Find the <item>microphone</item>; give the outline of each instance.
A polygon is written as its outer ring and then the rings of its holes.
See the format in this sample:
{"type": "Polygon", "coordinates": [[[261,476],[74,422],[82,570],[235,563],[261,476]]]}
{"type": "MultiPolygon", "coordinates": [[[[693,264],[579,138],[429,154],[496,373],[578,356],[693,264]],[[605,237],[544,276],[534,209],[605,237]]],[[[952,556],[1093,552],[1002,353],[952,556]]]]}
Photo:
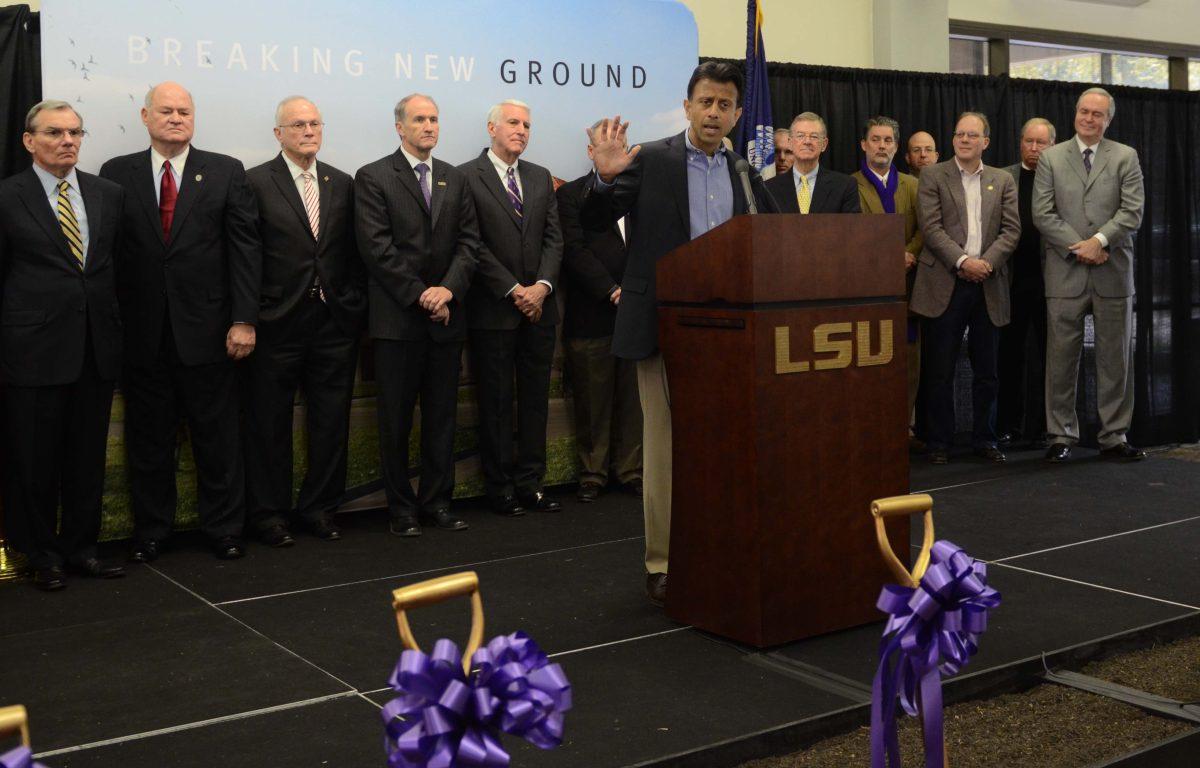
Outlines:
{"type": "Polygon", "coordinates": [[[748,204],[750,214],[757,214],[758,212],[749,177],[750,165],[744,158],[739,158],[735,164],[734,168],[740,178],[742,187],[748,204]]]}

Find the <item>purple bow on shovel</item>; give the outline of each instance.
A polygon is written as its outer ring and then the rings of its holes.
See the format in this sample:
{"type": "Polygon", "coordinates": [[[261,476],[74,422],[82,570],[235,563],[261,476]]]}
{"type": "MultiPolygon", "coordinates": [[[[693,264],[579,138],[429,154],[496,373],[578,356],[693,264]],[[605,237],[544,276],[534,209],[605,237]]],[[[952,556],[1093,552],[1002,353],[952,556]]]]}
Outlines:
{"type": "Polygon", "coordinates": [[[0,768],[47,768],[40,763],[33,761],[32,752],[28,747],[21,746],[11,750],[0,756],[0,768]]]}
{"type": "Polygon", "coordinates": [[[886,768],[900,768],[895,706],[898,694],[903,710],[913,717],[920,711],[923,719],[925,768],[943,768],[944,761],[941,677],[957,674],[977,651],[978,638],[987,628],[987,612],[1000,604],[1001,594],[986,585],[986,565],[976,561],[951,542],[940,540],[933,545],[928,569],[916,589],[893,585],[884,586],[876,605],[889,616],[880,647],[880,663],[874,678],[871,714],[871,768],[886,768]]]}
{"type": "Polygon", "coordinates": [[[564,712],[571,707],[570,685],[558,664],[552,664],[532,639],[520,631],[509,636],[498,636],[474,654],[470,676],[464,674],[457,645],[447,639],[438,640],[431,656],[415,650],[404,650],[389,682],[401,695],[383,707],[389,768],[454,768],[461,766],[508,767],[510,757],[500,744],[500,731],[524,738],[544,750],[561,745],[564,712]]]}

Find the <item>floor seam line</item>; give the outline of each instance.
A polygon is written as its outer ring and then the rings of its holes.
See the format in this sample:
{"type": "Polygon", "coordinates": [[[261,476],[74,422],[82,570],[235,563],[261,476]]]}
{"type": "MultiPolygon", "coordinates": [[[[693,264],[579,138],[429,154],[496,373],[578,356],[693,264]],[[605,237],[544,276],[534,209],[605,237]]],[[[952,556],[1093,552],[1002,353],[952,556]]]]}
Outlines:
{"type": "Polygon", "coordinates": [[[1166,599],[1142,594],[1094,583],[1074,579],[1067,577],[1020,567],[1005,563],[995,563],[996,566],[1067,582],[1127,596],[1195,611],[1200,611],[1200,607],[1166,599]]]}
{"type": "Polygon", "coordinates": [[[1076,546],[1098,542],[1129,535],[1135,534],[1184,523],[1200,520],[1200,515],[1167,522],[1093,538],[1047,548],[1017,555],[1013,555],[989,561],[991,563],[1002,564],[1008,561],[1033,556],[1076,546]]]}

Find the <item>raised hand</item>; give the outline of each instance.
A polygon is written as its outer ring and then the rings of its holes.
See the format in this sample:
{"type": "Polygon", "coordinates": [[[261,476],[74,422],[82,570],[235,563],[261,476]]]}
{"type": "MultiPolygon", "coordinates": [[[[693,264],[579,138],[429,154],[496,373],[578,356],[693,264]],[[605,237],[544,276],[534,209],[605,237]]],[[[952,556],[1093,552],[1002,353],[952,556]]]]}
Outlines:
{"type": "Polygon", "coordinates": [[[640,144],[627,151],[626,135],[630,123],[622,123],[619,115],[611,119],[605,118],[593,129],[586,129],[593,150],[592,158],[600,179],[606,183],[610,183],[629,166],[640,151],[640,144]]]}

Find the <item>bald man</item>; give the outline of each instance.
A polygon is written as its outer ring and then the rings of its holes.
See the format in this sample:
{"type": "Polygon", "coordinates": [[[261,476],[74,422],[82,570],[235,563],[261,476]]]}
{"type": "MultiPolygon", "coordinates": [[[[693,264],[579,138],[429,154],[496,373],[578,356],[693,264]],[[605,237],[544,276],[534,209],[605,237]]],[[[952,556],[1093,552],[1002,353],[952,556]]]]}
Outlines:
{"type": "Polygon", "coordinates": [[[173,526],[176,512],[176,438],[179,422],[185,418],[195,461],[200,525],[219,559],[234,559],[243,556],[244,480],[234,362],[254,352],[260,300],[261,253],[255,202],[239,160],[191,147],[196,112],[191,94],[178,83],[164,82],[149,90],[140,116],[149,133],[150,149],[106,161],[100,175],[125,188],[121,244],[117,256],[117,284],[125,332],[125,367],[121,384],[126,406],[125,434],[134,522],[133,562],[153,562],[173,526]]]}
{"type": "Polygon", "coordinates": [[[912,175],[918,176],[923,168],[937,163],[939,158],[934,139],[928,132],[918,131],[909,137],[905,156],[907,164],[912,175]]]}

